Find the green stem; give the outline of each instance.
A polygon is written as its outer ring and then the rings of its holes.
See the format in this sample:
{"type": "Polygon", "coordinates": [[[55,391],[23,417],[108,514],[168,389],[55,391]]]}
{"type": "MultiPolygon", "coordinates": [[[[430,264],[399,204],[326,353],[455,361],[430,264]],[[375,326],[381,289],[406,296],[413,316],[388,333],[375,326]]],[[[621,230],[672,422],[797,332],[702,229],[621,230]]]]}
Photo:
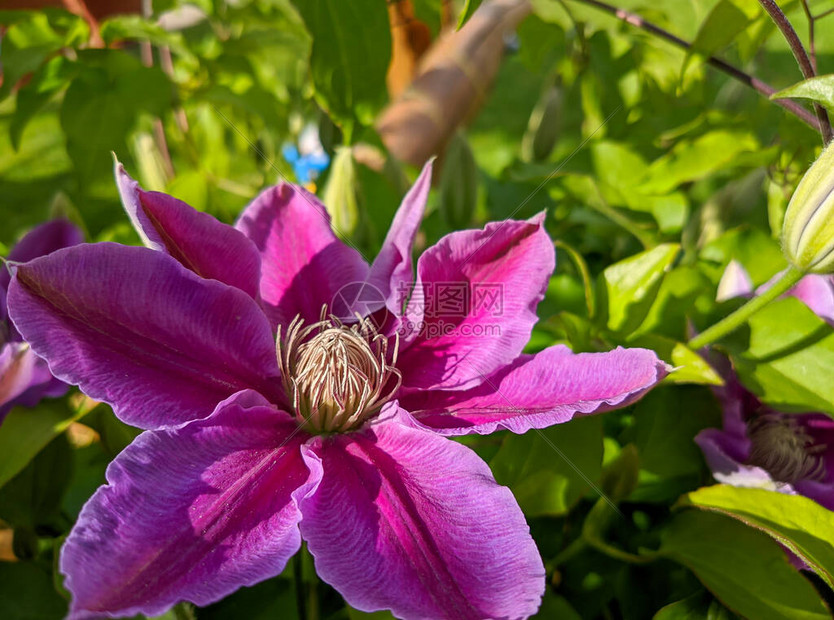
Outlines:
{"type": "Polygon", "coordinates": [[[554,568],[562,565],[575,556],[587,548],[588,544],[586,540],[581,536],[574,540],[553,559],[551,563],[554,568]]]}
{"type": "Polygon", "coordinates": [[[774,285],[762,294],[753,298],[737,310],[689,341],[688,345],[691,349],[696,350],[719,340],[743,325],[754,314],[796,285],[805,273],[791,266],[774,285]]]}
{"type": "Polygon", "coordinates": [[[591,179],[595,191],[600,202],[588,201],[587,205],[620,226],[625,230],[631,234],[643,245],[644,249],[649,249],[656,245],[655,237],[649,232],[641,229],[640,226],[615,208],[609,205],[602,193],[601,189],[595,180],[591,179]]]}
{"type": "Polygon", "coordinates": [[[587,264],[581,254],[571,246],[561,241],[557,240],[553,242],[555,247],[564,251],[569,256],[579,272],[582,279],[589,318],[594,319],[596,310],[595,293],[593,283],[587,264]]]}
{"type": "Polygon", "coordinates": [[[302,563],[304,554],[302,549],[292,558],[293,566],[294,587],[295,592],[298,617],[302,620],[308,620],[302,563]]]}
{"type": "Polygon", "coordinates": [[[587,542],[591,547],[612,558],[626,563],[642,565],[654,562],[657,558],[657,554],[636,555],[625,551],[607,544],[603,541],[595,538],[586,538],[587,542]]]}

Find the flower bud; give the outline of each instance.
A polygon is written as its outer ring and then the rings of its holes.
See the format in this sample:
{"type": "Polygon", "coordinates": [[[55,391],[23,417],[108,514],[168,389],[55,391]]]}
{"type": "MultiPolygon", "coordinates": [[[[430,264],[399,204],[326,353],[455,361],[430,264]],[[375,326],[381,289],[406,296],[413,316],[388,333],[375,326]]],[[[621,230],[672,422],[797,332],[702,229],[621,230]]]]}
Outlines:
{"type": "Polygon", "coordinates": [[[359,208],[357,194],[357,185],[358,181],[351,147],[343,146],[336,149],[329,178],[323,194],[323,202],[332,219],[332,225],[335,232],[342,237],[349,235],[355,230],[359,217],[359,208]]]}
{"type": "Polygon", "coordinates": [[[546,90],[534,109],[530,117],[527,130],[522,141],[522,155],[525,160],[540,161],[546,160],[550,155],[558,140],[561,131],[563,98],[562,91],[559,86],[552,86],[546,90]]]}
{"type": "Polygon", "coordinates": [[[829,145],[804,175],[791,199],[785,215],[782,234],[783,249],[788,259],[794,266],[803,271],[817,273],[834,273],[834,146],[829,145]]]}

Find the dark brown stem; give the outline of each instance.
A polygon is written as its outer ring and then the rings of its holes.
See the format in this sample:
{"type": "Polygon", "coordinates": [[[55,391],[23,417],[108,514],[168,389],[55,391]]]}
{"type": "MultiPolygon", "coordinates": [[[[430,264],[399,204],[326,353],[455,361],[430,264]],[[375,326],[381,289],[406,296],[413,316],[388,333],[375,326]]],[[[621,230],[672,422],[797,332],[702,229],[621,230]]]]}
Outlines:
{"type": "MultiPolygon", "coordinates": [[[[598,0],[573,0],[592,6],[606,12],[631,25],[651,33],[683,49],[691,49],[691,44],[656,25],[629,11],[621,9],[598,0]]],[[[714,56],[710,56],[705,62],[711,66],[739,81],[768,98],[777,91],[766,83],[746,73],[740,69],[714,56]]],[[[788,99],[777,99],[772,101],[793,114],[815,130],[819,129],[820,125],[817,118],[800,104],[788,99]]]]}
{"type": "Polygon", "coordinates": [[[808,0],[801,0],[801,4],[807,20],[808,22],[808,30],[809,46],[808,53],[812,69],[815,75],[817,72],[817,67],[815,47],[815,17],[812,13],[808,4],[808,0]]]}
{"type": "MultiPolygon", "coordinates": [[[[769,15],[787,41],[805,79],[815,77],[816,73],[812,63],[798,35],[788,19],[774,0],[759,0],[760,4],[769,15]]],[[[832,128],[826,110],[817,103],[813,103],[814,108],[818,121],[819,130],[822,136],[825,145],[832,139],[832,128]]]]}

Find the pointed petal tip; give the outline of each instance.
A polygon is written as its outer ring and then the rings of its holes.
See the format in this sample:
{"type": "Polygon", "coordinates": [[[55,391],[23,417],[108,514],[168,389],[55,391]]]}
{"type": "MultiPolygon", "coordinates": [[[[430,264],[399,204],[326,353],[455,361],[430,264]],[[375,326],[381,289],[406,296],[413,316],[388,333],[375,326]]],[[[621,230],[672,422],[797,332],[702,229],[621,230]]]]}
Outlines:
{"type": "Polygon", "coordinates": [[[531,217],[528,221],[541,227],[544,228],[544,224],[546,219],[547,214],[547,210],[544,209],[531,217]]]}

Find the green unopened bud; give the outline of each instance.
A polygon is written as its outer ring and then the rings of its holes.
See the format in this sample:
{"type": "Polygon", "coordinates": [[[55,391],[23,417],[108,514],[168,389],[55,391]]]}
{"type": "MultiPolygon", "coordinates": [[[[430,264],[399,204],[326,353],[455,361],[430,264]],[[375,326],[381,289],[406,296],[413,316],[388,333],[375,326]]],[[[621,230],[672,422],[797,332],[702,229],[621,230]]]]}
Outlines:
{"type": "Polygon", "coordinates": [[[332,226],[337,235],[344,237],[350,234],[355,230],[359,217],[359,208],[357,196],[358,182],[352,148],[343,146],[336,149],[329,176],[322,198],[325,206],[332,219],[332,226]]]}
{"type": "Polygon", "coordinates": [[[460,228],[470,226],[477,201],[478,179],[478,169],[471,149],[463,134],[455,134],[446,148],[440,180],[440,211],[447,223],[454,228],[460,228]]]}
{"type": "Polygon", "coordinates": [[[804,272],[823,273],[834,273],[834,146],[829,145],[809,169],[801,180],[789,204],[785,215],[782,236],[783,249],[789,261],[797,268],[804,272]]]}
{"type": "Polygon", "coordinates": [[[562,89],[558,86],[552,86],[546,89],[530,116],[527,130],[522,140],[522,155],[525,160],[542,161],[549,157],[558,140],[561,130],[563,100],[562,89]]]}

